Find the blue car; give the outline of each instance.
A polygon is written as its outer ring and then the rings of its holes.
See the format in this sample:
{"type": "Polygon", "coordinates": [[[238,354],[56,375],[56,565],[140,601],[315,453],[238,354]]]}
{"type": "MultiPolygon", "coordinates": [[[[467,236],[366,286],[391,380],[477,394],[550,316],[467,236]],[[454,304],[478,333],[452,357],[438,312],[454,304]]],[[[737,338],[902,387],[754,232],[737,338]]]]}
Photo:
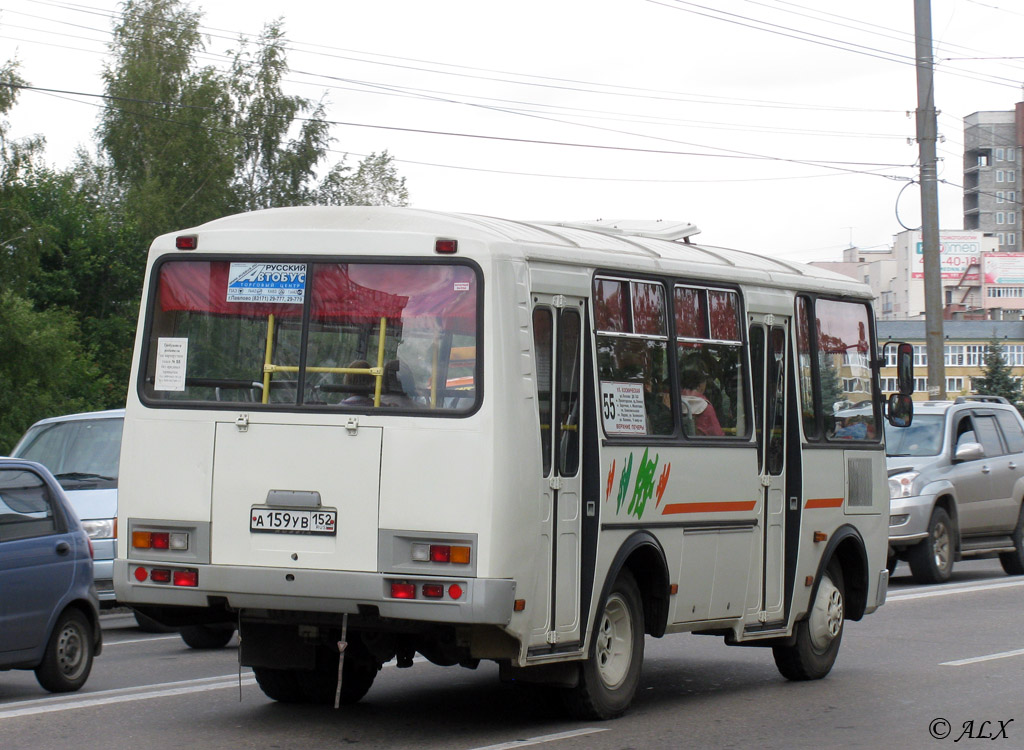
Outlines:
{"type": "Polygon", "coordinates": [[[78,690],[87,680],[95,657],[102,649],[98,599],[94,583],[91,542],[55,477],[41,464],[20,459],[0,458],[0,670],[33,669],[41,686],[54,693],[78,690]]]}

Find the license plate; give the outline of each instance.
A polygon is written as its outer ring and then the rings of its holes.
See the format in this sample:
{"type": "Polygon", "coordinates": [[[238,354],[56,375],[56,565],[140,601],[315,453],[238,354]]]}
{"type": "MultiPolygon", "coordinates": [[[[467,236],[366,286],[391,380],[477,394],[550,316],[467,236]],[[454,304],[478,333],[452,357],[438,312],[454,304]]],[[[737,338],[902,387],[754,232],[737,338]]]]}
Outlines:
{"type": "Polygon", "coordinates": [[[271,533],[325,535],[335,536],[337,532],[337,510],[317,510],[261,508],[253,507],[250,516],[250,531],[257,533],[271,533]]]}

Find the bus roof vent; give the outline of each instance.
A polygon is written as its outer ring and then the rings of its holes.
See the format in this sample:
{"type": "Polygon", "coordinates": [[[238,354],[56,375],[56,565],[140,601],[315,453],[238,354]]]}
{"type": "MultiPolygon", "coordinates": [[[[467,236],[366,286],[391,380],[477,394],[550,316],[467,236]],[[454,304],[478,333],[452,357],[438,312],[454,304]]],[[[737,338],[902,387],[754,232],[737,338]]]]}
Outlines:
{"type": "Polygon", "coordinates": [[[684,240],[699,233],[700,229],[694,224],[680,221],[668,220],[609,220],[599,219],[591,221],[569,222],[558,222],[556,226],[586,230],[616,236],[633,236],[672,241],[684,240]]]}

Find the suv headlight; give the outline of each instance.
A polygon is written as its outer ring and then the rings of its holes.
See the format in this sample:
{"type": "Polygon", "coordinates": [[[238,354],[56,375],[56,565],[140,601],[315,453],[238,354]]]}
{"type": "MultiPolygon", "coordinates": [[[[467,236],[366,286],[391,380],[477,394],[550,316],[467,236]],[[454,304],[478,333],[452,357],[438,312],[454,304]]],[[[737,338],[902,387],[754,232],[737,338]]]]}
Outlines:
{"type": "Polygon", "coordinates": [[[116,538],[116,519],[96,519],[92,520],[85,520],[81,522],[84,529],[90,539],[105,539],[116,538]]]}
{"type": "Polygon", "coordinates": [[[893,475],[888,478],[890,497],[892,499],[910,497],[915,494],[913,490],[914,480],[919,476],[920,472],[906,472],[893,475]]]}

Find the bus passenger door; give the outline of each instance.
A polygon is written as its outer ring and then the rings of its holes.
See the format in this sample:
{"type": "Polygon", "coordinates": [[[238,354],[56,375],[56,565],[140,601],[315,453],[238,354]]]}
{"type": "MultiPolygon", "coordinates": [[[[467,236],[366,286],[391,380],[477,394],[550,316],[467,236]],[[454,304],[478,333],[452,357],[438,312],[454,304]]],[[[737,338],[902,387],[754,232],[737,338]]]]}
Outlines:
{"type": "Polygon", "coordinates": [[[537,610],[547,612],[532,618],[530,646],[533,653],[577,649],[581,641],[580,624],[580,546],[582,515],[581,502],[581,385],[583,314],[583,300],[579,298],[534,294],[533,318],[542,459],[542,476],[538,477],[542,531],[539,549],[537,599],[546,591],[546,603],[537,602],[537,610]]]}
{"type": "Polygon", "coordinates": [[[757,619],[764,626],[781,623],[784,615],[784,570],[786,463],[786,370],[789,320],[776,316],[751,316],[752,323],[749,333],[755,416],[755,424],[763,499],[761,521],[763,531],[762,546],[762,567],[760,603],[757,619]]]}

